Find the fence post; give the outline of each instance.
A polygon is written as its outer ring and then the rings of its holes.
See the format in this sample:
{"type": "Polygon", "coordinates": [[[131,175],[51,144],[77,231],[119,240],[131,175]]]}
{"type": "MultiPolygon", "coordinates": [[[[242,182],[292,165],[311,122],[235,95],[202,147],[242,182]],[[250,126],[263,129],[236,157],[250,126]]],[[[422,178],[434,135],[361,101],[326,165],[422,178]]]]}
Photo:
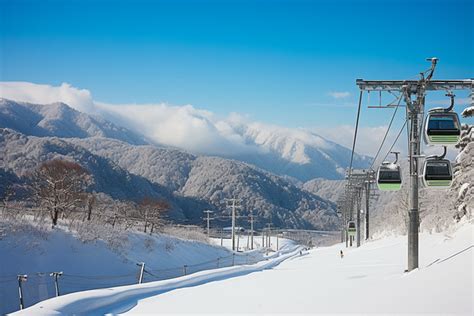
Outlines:
{"type": "Polygon", "coordinates": [[[183,271],[185,277],[187,274],[187,267],[189,266],[185,265],[183,267],[183,271]]]}
{"type": "Polygon", "coordinates": [[[56,297],[60,295],[58,281],[58,277],[61,276],[62,276],[63,272],[54,272],[50,273],[50,276],[54,277],[55,287],[56,297]]]}
{"type": "Polygon", "coordinates": [[[232,256],[232,266],[234,266],[235,262],[235,253],[233,253],[232,256]]]}
{"type": "Polygon", "coordinates": [[[219,268],[220,257],[218,257],[217,260],[217,268],[219,268]]]}
{"type": "Polygon", "coordinates": [[[140,270],[139,281],[138,279],[138,284],[141,284],[143,282],[143,278],[145,266],[145,263],[143,262],[139,262],[141,263],[137,263],[137,266],[141,266],[140,270]]]}
{"type": "Polygon", "coordinates": [[[27,281],[27,275],[17,275],[19,290],[19,296],[20,306],[20,310],[24,309],[25,306],[24,305],[23,295],[22,282],[27,281]]]}

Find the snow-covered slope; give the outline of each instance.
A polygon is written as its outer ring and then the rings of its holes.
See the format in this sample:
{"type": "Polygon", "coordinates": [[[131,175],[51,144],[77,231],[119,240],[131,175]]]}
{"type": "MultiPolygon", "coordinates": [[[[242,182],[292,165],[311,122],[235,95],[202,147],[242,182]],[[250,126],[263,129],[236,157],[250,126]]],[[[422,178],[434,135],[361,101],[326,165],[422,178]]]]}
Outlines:
{"type": "MultiPolygon", "coordinates": [[[[139,233],[115,231],[109,227],[95,227],[90,229],[101,229],[99,235],[108,237],[101,239],[89,239],[87,233],[72,234],[59,227],[53,230],[41,228],[29,223],[13,224],[9,222],[1,222],[0,227],[0,314],[18,310],[18,294],[16,274],[28,274],[28,281],[24,283],[25,306],[31,306],[37,302],[54,296],[54,282],[48,273],[61,270],[65,274],[59,279],[60,293],[65,294],[83,290],[137,283],[138,262],[145,262],[147,271],[154,274],[145,274],[144,281],[170,278],[182,275],[183,265],[189,265],[189,273],[202,269],[215,268],[215,260],[219,257],[228,257],[232,253],[225,248],[195,241],[185,240],[166,235],[150,235],[139,233]]],[[[222,260],[221,265],[229,263],[222,260]]]]}
{"type": "Polygon", "coordinates": [[[117,199],[126,199],[138,201],[147,196],[152,196],[167,199],[172,205],[171,218],[179,220],[186,219],[187,223],[202,224],[202,210],[211,209],[219,214],[225,211],[224,198],[235,196],[242,199],[241,215],[247,215],[251,210],[262,219],[255,226],[262,227],[267,220],[280,227],[298,227],[334,230],[338,223],[333,204],[317,196],[302,190],[286,180],[254,167],[241,162],[215,157],[197,157],[174,150],[148,146],[136,146],[115,140],[97,137],[82,139],[26,136],[9,129],[0,129],[0,144],[4,150],[0,151],[0,168],[17,177],[24,177],[31,173],[38,164],[46,160],[61,157],[72,159],[83,165],[94,177],[94,191],[103,192],[117,199]]]}
{"type": "Polygon", "coordinates": [[[304,313],[309,314],[329,313],[350,314],[419,314],[424,313],[473,315],[473,277],[473,224],[465,222],[457,231],[441,234],[422,234],[420,240],[420,269],[404,274],[406,262],[406,237],[392,237],[366,243],[360,248],[346,249],[340,244],[331,247],[314,249],[307,255],[292,257],[271,269],[257,273],[225,273],[224,269],[213,272],[183,277],[175,282],[163,281],[141,285],[80,293],[49,300],[25,310],[18,315],[61,313],[127,312],[131,315],[160,313],[213,314],[235,313],[248,314],[304,313]],[[339,256],[340,248],[345,250],[344,259],[339,256]]]}
{"type": "Polygon", "coordinates": [[[317,178],[319,179],[314,179],[307,182],[303,184],[303,188],[308,191],[330,201],[336,203],[338,199],[344,192],[344,187],[346,182],[343,180],[331,180],[323,179],[317,178]]]}
{"type": "MultiPolygon", "coordinates": [[[[345,169],[349,166],[351,150],[330,141],[308,130],[302,129],[292,129],[258,123],[250,123],[234,122],[233,126],[235,131],[240,134],[247,144],[251,144],[261,149],[259,153],[233,156],[233,158],[248,162],[280,175],[287,175],[303,181],[307,181],[315,178],[338,179],[342,179],[344,175],[345,169]]],[[[364,168],[368,166],[369,161],[369,157],[355,154],[353,164],[355,168],[364,168]]]]}
{"type": "Polygon", "coordinates": [[[106,193],[116,199],[125,199],[138,201],[145,196],[150,196],[160,198],[170,198],[170,194],[166,188],[157,184],[152,183],[146,179],[132,174],[121,168],[110,161],[94,154],[81,147],[70,143],[63,139],[52,137],[44,137],[26,136],[10,129],[6,129],[0,128],[0,168],[6,172],[13,173],[16,177],[24,179],[29,176],[41,162],[52,159],[59,158],[68,158],[78,162],[86,168],[94,177],[93,190],[106,193]]]}

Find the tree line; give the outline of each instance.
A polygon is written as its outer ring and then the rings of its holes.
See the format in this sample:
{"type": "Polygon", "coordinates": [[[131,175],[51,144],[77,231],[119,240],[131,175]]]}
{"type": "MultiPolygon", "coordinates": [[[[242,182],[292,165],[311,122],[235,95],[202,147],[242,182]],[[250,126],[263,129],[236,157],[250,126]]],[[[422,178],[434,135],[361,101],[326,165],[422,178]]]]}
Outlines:
{"type": "Polygon", "coordinates": [[[88,222],[93,221],[111,225],[113,227],[119,227],[126,230],[132,228],[138,229],[150,234],[164,224],[164,214],[170,207],[169,203],[165,200],[149,196],[144,197],[139,202],[115,200],[105,194],[91,191],[94,181],[93,177],[84,167],[73,161],[62,159],[53,159],[40,164],[29,177],[24,189],[27,197],[19,207],[18,202],[15,198],[16,191],[14,184],[8,185],[4,191],[2,199],[2,215],[7,216],[17,216],[19,212],[30,210],[35,219],[44,222],[49,220],[53,229],[61,220],[66,224],[76,221],[88,222]]]}

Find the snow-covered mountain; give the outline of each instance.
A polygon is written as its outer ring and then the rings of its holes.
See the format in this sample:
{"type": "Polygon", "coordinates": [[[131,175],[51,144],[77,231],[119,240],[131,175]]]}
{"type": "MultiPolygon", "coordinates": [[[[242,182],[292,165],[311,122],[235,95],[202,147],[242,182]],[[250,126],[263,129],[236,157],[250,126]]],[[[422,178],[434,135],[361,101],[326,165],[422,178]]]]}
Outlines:
{"type": "MultiPolygon", "coordinates": [[[[244,154],[232,156],[232,158],[245,161],[277,174],[290,176],[302,181],[307,181],[315,178],[336,179],[342,179],[344,175],[345,169],[349,167],[351,151],[349,149],[330,141],[308,130],[302,129],[291,129],[257,123],[245,123],[237,121],[230,121],[233,127],[245,140],[247,144],[251,144],[261,149],[259,153],[244,154]]],[[[363,168],[368,166],[370,160],[369,157],[355,154],[353,164],[354,168],[363,168]]]]}
{"type": "Polygon", "coordinates": [[[142,197],[151,196],[167,199],[172,205],[171,218],[180,221],[184,220],[189,223],[202,224],[202,210],[211,209],[219,213],[226,213],[223,199],[235,196],[242,199],[242,215],[248,214],[251,210],[262,219],[258,227],[269,221],[280,227],[300,227],[324,229],[332,229],[337,227],[338,220],[335,214],[334,204],[300,189],[285,179],[241,162],[215,157],[198,157],[175,150],[160,148],[148,145],[133,145],[113,139],[95,137],[83,139],[27,136],[10,129],[0,129],[0,169],[3,175],[11,181],[26,181],[29,174],[41,162],[59,157],[72,159],[85,167],[94,177],[94,191],[105,193],[117,199],[125,199],[139,201],[142,197]]]}
{"type": "Polygon", "coordinates": [[[39,136],[37,137],[52,136],[67,138],[74,137],[82,138],[95,136],[104,137],[121,140],[131,144],[144,144],[148,143],[143,136],[105,120],[101,117],[88,115],[75,110],[63,103],[54,103],[46,105],[33,104],[22,102],[18,102],[0,98],[0,127],[13,129],[26,135],[39,136]]]}
{"type": "MultiPolygon", "coordinates": [[[[312,132],[302,129],[292,129],[246,121],[236,117],[232,117],[227,120],[214,122],[206,118],[206,123],[211,125],[210,129],[227,137],[237,138],[240,145],[247,149],[220,151],[218,155],[224,158],[229,158],[252,164],[270,172],[280,175],[293,177],[301,181],[307,181],[314,178],[343,179],[344,170],[348,167],[351,153],[349,149],[327,140],[312,132]]],[[[154,141],[141,135],[139,131],[133,131],[126,129],[97,116],[92,116],[77,111],[62,103],[57,103],[42,105],[0,99],[0,126],[14,129],[24,134],[42,137],[47,136],[83,138],[94,136],[116,139],[135,145],[151,144],[157,145],[156,136],[154,141]]],[[[369,159],[365,156],[355,154],[354,159],[354,168],[360,168],[367,167],[369,159]]],[[[120,125],[127,120],[111,112],[108,118],[117,121],[120,125]]],[[[170,147],[169,143],[162,141],[163,147],[170,147]]],[[[130,124],[135,130],[140,127],[135,124],[130,124]]],[[[166,139],[168,135],[160,135],[159,139],[166,139]]],[[[232,140],[226,140],[230,145],[232,140]]]]}

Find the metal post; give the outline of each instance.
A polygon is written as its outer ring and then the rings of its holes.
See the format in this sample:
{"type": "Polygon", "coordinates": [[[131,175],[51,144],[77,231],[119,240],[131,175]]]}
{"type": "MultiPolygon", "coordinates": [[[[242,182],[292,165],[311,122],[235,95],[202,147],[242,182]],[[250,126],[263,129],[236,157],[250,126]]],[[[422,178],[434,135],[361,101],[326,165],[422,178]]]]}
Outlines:
{"type": "Polygon", "coordinates": [[[232,231],[231,235],[232,241],[232,249],[234,252],[235,248],[235,214],[235,199],[232,199],[232,231]]]}
{"type": "Polygon", "coordinates": [[[143,280],[145,265],[145,263],[143,262],[137,263],[138,266],[141,266],[140,271],[139,277],[138,284],[142,284],[143,280]]]}
{"type": "Polygon", "coordinates": [[[63,272],[53,272],[49,274],[54,278],[55,285],[55,289],[56,297],[60,296],[58,281],[58,277],[61,276],[62,276],[63,272]]]}
{"type": "Polygon", "coordinates": [[[356,199],[357,197],[356,204],[357,212],[356,223],[357,227],[356,236],[356,246],[359,247],[360,247],[361,241],[361,211],[361,189],[360,187],[357,191],[357,194],[356,199]]]}
{"type": "Polygon", "coordinates": [[[418,248],[419,244],[418,235],[419,222],[418,203],[418,157],[420,154],[420,140],[419,133],[418,110],[424,105],[415,103],[412,111],[408,106],[410,125],[410,138],[409,151],[410,179],[409,202],[409,206],[408,243],[408,271],[418,268],[418,248]]]}
{"type": "Polygon", "coordinates": [[[183,275],[186,276],[187,274],[187,268],[188,266],[187,265],[183,265],[183,275]]]}
{"type": "Polygon", "coordinates": [[[368,240],[369,238],[369,213],[370,195],[370,180],[368,179],[366,183],[365,193],[366,201],[366,205],[365,224],[365,240],[368,240]]]}
{"type": "Polygon", "coordinates": [[[19,291],[19,298],[20,306],[20,310],[24,309],[25,306],[24,303],[23,295],[22,282],[27,281],[27,275],[17,275],[19,291]]]}
{"type": "Polygon", "coordinates": [[[251,233],[250,238],[251,239],[250,244],[251,244],[250,249],[253,250],[254,248],[253,238],[254,236],[254,230],[253,225],[254,223],[253,210],[251,210],[250,218],[251,230],[250,235],[251,233]]]}
{"type": "Polygon", "coordinates": [[[217,261],[217,268],[219,268],[220,259],[218,256],[217,261]]]}
{"type": "Polygon", "coordinates": [[[236,233],[237,237],[237,251],[239,251],[240,247],[240,230],[241,229],[237,230],[237,235],[236,233]]]}
{"type": "Polygon", "coordinates": [[[209,238],[210,234],[210,222],[211,218],[210,217],[210,213],[214,213],[213,212],[209,210],[205,210],[204,213],[206,213],[207,217],[206,216],[207,226],[207,235],[209,238]]]}
{"type": "Polygon", "coordinates": [[[346,249],[348,246],[348,239],[347,228],[345,231],[345,239],[346,249]]]}
{"type": "Polygon", "coordinates": [[[279,251],[279,241],[278,230],[276,233],[276,251],[279,251]]]}
{"type": "Polygon", "coordinates": [[[232,266],[234,266],[235,262],[235,253],[233,253],[232,256],[232,266]]]}

